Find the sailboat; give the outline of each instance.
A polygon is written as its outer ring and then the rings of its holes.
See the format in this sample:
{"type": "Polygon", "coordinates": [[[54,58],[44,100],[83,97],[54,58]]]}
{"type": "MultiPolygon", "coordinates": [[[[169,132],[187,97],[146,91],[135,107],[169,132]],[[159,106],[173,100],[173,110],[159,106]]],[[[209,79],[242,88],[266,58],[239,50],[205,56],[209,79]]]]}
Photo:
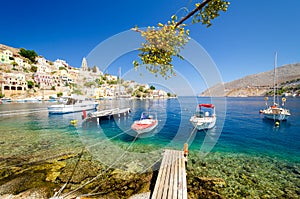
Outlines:
{"type": "Polygon", "coordinates": [[[282,102],[282,106],[279,105],[279,103],[276,103],[276,90],[277,92],[276,85],[276,76],[277,58],[277,53],[275,53],[274,69],[273,94],[273,104],[270,106],[268,106],[267,100],[268,102],[268,97],[265,97],[266,105],[267,106],[266,109],[260,111],[264,116],[267,119],[271,119],[275,121],[280,121],[287,120],[288,118],[291,114],[289,110],[285,108],[284,107],[286,100],[286,98],[282,98],[281,100],[282,102]]]}

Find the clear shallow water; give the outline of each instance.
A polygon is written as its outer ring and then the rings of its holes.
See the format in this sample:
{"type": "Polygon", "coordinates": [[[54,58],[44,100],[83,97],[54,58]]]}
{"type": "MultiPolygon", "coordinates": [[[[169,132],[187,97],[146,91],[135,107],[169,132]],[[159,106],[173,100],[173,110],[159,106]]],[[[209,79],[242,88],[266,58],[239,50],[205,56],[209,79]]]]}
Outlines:
{"type": "Polygon", "coordinates": [[[129,146],[143,153],[170,148],[181,149],[185,141],[189,143],[191,151],[230,153],[240,153],[252,156],[264,156],[281,159],[290,162],[300,163],[300,108],[300,98],[287,98],[287,107],[291,110],[292,114],[288,121],[282,122],[278,128],[274,127],[273,121],[263,119],[258,111],[264,106],[263,98],[226,98],[227,112],[218,112],[218,123],[216,128],[207,132],[195,132],[189,120],[195,109],[197,100],[202,103],[209,103],[211,98],[202,98],[184,97],[184,98],[165,100],[147,100],[101,101],[101,108],[110,108],[115,106],[130,107],[132,111],[129,116],[123,118],[101,121],[100,125],[96,123],[81,125],[81,113],[61,115],[48,115],[46,108],[49,104],[6,104],[0,105],[0,129],[1,133],[0,144],[1,150],[6,156],[35,153],[51,150],[55,151],[76,148],[83,144],[92,150],[95,144],[118,148],[120,152],[127,151],[129,146]],[[141,112],[147,110],[154,111],[158,114],[159,126],[154,131],[137,138],[134,132],[130,128],[133,121],[139,119],[141,112]],[[70,120],[77,119],[79,124],[76,128],[70,124],[70,120]],[[223,119],[225,124],[222,129],[223,119]]]}
{"type": "MultiPolygon", "coordinates": [[[[130,100],[116,101],[112,100],[100,102],[100,108],[125,107],[130,107],[132,111],[128,116],[119,119],[105,120],[100,123],[87,123],[81,124],[82,118],[82,113],[78,113],[62,115],[48,115],[46,107],[51,104],[6,104],[0,105],[0,143],[1,155],[0,168],[3,169],[23,162],[33,162],[69,153],[79,153],[84,146],[95,159],[112,168],[119,168],[136,172],[143,172],[150,168],[154,169],[153,164],[160,160],[161,154],[164,148],[182,149],[185,142],[189,142],[188,181],[189,188],[196,192],[206,183],[199,183],[199,179],[221,179],[212,191],[216,191],[226,198],[279,198],[298,198],[299,194],[300,152],[300,140],[299,136],[300,130],[300,98],[287,98],[287,107],[291,110],[292,114],[288,121],[281,123],[279,128],[275,128],[273,122],[262,118],[258,111],[264,106],[263,98],[226,98],[226,110],[217,111],[218,119],[216,128],[206,132],[195,132],[189,120],[194,111],[197,103],[210,103],[210,98],[200,98],[184,97],[184,98],[165,100],[130,100]],[[137,137],[130,127],[134,120],[139,119],[141,112],[148,110],[158,112],[159,126],[154,131],[141,137],[137,137]],[[79,121],[77,126],[70,125],[70,121],[75,119],[79,121]]],[[[216,103],[223,102],[217,98],[216,103]]]]}

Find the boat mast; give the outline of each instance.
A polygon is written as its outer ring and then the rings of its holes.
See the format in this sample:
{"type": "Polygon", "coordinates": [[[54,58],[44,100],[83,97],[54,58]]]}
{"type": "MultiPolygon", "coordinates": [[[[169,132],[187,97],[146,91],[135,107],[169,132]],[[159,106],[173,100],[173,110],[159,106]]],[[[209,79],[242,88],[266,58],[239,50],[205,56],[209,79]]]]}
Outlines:
{"type": "Polygon", "coordinates": [[[275,104],[276,92],[276,74],[277,60],[277,52],[275,52],[274,65],[274,72],[273,87],[273,93],[274,91],[273,98],[273,104],[275,104]]]}

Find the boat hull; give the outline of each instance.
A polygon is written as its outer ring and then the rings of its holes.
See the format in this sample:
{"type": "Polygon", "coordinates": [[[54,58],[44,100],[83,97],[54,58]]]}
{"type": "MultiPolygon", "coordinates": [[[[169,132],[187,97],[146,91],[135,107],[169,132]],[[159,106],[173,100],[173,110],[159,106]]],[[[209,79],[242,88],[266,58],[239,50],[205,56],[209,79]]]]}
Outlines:
{"type": "Polygon", "coordinates": [[[141,134],[146,133],[151,131],[155,128],[157,127],[158,123],[158,121],[156,120],[151,120],[153,121],[148,120],[148,121],[146,120],[144,121],[135,121],[133,125],[131,127],[133,130],[139,134],[141,134]]]}
{"type": "Polygon", "coordinates": [[[214,127],[216,123],[216,117],[209,117],[199,118],[195,116],[192,116],[190,120],[190,121],[197,130],[202,131],[200,130],[205,130],[210,129],[214,127]]]}
{"type": "Polygon", "coordinates": [[[288,119],[289,117],[289,115],[281,114],[264,114],[264,118],[274,120],[283,121],[288,119]]]}
{"type": "Polygon", "coordinates": [[[264,116],[264,118],[269,119],[281,121],[287,120],[289,118],[290,114],[290,113],[287,109],[275,107],[275,108],[270,107],[270,108],[263,110],[262,112],[264,116]]]}
{"type": "Polygon", "coordinates": [[[73,105],[67,105],[61,104],[59,105],[53,105],[48,107],[48,113],[51,114],[65,114],[77,112],[80,112],[84,110],[91,110],[96,109],[97,104],[91,104],[73,105]]]}

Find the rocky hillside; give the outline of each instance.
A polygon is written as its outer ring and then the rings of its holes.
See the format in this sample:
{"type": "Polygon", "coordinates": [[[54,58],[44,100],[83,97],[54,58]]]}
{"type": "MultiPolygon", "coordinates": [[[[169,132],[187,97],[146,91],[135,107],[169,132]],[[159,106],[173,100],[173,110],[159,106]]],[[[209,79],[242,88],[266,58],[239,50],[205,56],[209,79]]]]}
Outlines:
{"type": "Polygon", "coordinates": [[[19,50],[19,49],[4,45],[5,44],[0,44],[0,52],[1,52],[5,50],[11,50],[9,51],[13,52],[14,55],[18,54],[19,50]]]}
{"type": "MultiPolygon", "coordinates": [[[[257,74],[250,75],[243,78],[226,83],[222,85],[217,85],[206,90],[199,96],[229,96],[233,97],[256,96],[260,96],[264,95],[269,92],[273,89],[273,76],[274,70],[269,70],[271,71],[264,72],[257,74]]],[[[300,78],[300,62],[295,64],[291,64],[282,66],[276,69],[277,77],[278,88],[282,88],[280,87],[287,84],[286,83],[290,81],[294,81],[300,78]]],[[[295,92],[295,89],[292,90],[295,92]]]]}

